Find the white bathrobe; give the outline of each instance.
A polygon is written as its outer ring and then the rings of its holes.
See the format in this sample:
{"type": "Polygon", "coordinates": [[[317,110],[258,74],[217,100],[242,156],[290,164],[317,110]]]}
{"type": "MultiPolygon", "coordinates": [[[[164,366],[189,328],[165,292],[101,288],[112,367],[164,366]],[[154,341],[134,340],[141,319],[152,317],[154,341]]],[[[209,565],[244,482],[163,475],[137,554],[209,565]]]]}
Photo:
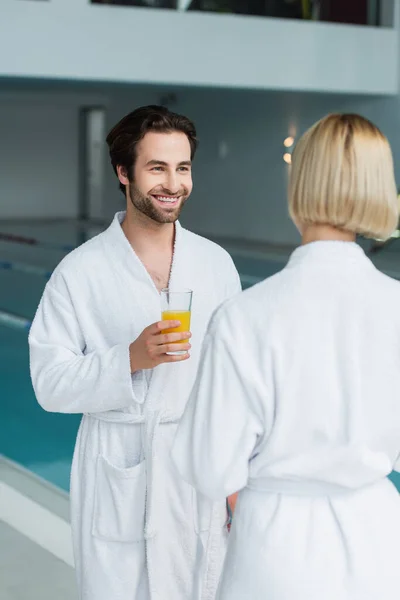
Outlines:
{"type": "Polygon", "coordinates": [[[400,596],[400,495],[386,476],[400,465],[400,283],[379,273],[356,243],[318,242],[298,248],[283,271],[226,303],[215,315],[208,331],[195,387],[178,430],[172,455],[184,477],[202,493],[216,501],[240,489],[218,600],[398,600],[400,596]]]}
{"type": "Polygon", "coordinates": [[[214,600],[226,544],[226,512],[224,499],[214,506],[202,497],[199,502],[194,489],[181,479],[173,466],[170,451],[177,426],[195,379],[202,342],[210,317],[219,304],[240,290],[240,281],[230,256],[219,246],[184,229],[177,222],[170,288],[193,290],[191,359],[183,363],[167,364],[130,376],[129,346],[147,326],[161,319],[160,296],[150,276],[128,242],[120,226],[125,213],[118,213],[109,229],[69,254],[57,268],[46,288],[30,332],[31,375],[38,402],[48,411],[85,414],[81,423],[74,455],[71,480],[72,527],[80,600],[186,600],[196,598],[202,582],[202,599],[214,600]]]}

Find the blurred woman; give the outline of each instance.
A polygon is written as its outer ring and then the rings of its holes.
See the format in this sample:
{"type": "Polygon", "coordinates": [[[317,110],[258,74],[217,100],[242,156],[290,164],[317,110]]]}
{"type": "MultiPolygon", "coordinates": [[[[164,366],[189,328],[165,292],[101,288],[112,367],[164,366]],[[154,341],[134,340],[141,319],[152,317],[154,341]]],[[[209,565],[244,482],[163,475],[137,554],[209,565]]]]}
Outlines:
{"type": "Polygon", "coordinates": [[[399,218],[392,157],[387,139],[372,123],[358,115],[336,114],[319,121],[300,139],[293,154],[289,192],[289,212],[303,239],[282,271],[226,303],[215,315],[206,337],[199,375],[174,445],[174,459],[183,477],[203,494],[217,501],[241,489],[233,522],[226,561],[218,598],[224,600],[398,600],[400,592],[400,497],[387,475],[400,466],[400,283],[379,272],[356,243],[356,234],[384,239],[392,235],[399,218]]]}

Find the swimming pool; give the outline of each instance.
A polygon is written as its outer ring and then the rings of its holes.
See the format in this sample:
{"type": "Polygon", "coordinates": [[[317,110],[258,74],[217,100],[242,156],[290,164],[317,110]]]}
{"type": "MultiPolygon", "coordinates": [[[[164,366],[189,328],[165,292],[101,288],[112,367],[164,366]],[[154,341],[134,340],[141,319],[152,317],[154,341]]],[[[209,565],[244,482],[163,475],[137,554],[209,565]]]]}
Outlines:
{"type": "MultiPolygon", "coordinates": [[[[30,381],[27,337],[28,329],[21,327],[13,327],[0,324],[0,393],[2,412],[0,423],[0,453],[20,464],[39,476],[64,490],[69,491],[69,476],[74,444],[81,416],[47,413],[37,404],[30,381]]],[[[29,265],[34,262],[33,249],[29,248],[18,248],[18,263],[21,269],[0,268],[0,310],[21,316],[30,321],[33,317],[47,280],[46,275],[59,260],[61,254],[56,250],[47,252],[44,258],[37,253],[37,272],[23,271],[23,265],[29,265]]],[[[260,280],[277,272],[283,267],[284,261],[253,257],[247,252],[232,255],[242,277],[243,287],[246,288],[260,280]]],[[[393,473],[391,477],[400,491],[400,476],[393,473]]],[[[15,255],[16,247],[10,250],[15,255]]]]}

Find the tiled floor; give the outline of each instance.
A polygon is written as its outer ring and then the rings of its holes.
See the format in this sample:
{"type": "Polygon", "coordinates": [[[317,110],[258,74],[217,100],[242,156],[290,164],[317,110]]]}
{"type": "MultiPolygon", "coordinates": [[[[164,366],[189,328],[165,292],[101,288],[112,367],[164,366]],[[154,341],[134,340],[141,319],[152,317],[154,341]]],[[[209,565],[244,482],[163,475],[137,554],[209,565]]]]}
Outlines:
{"type": "Polygon", "coordinates": [[[77,600],[77,594],[73,569],[33,542],[0,520],[0,600],[77,600]]]}
{"type": "Polygon", "coordinates": [[[69,499],[66,493],[30,472],[11,462],[0,457],[0,600],[78,600],[73,567],[72,550],[69,523],[69,499]]]}

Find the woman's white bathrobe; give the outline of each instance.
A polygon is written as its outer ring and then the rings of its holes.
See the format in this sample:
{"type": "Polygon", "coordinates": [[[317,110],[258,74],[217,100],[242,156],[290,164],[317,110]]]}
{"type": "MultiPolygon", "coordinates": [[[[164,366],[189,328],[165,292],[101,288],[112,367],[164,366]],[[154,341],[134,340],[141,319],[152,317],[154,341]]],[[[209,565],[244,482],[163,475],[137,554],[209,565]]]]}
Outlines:
{"type": "Polygon", "coordinates": [[[203,574],[202,599],[214,599],[226,544],[224,500],[214,506],[203,498],[198,503],[196,493],[175,471],[170,455],[173,438],[193,384],[198,365],[199,351],[210,317],[219,304],[240,290],[239,278],[231,258],[222,248],[177,226],[170,286],[176,289],[189,288],[193,290],[192,321],[192,356],[187,362],[161,365],[152,370],[130,374],[129,346],[147,326],[161,319],[160,297],[153,281],[127,241],[120,226],[125,213],[118,213],[109,229],[69,254],[57,268],[46,288],[30,332],[31,374],[38,401],[46,410],[67,413],[85,413],[79,431],[73,462],[71,482],[72,525],[76,566],[81,600],[188,600],[196,597],[203,574]]]}
{"type": "Polygon", "coordinates": [[[218,600],[398,600],[400,596],[400,496],[386,476],[400,465],[400,284],[377,271],[357,244],[338,242],[317,242],[297,248],[283,271],[231,300],[215,314],[206,337],[204,352],[194,390],[178,429],[173,456],[183,476],[201,492],[216,501],[240,489],[218,600]]]}

